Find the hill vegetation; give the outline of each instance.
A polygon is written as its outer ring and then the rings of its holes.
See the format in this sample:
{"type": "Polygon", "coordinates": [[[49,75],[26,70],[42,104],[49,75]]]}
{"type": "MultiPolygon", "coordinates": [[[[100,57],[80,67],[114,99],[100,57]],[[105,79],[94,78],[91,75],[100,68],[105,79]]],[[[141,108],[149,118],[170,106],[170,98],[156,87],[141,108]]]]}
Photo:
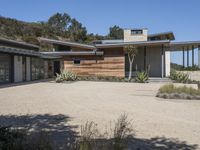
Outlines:
{"type": "Polygon", "coordinates": [[[5,38],[22,41],[33,44],[39,45],[38,37],[42,37],[54,39],[59,39],[73,41],[75,42],[88,43],[95,40],[111,39],[115,39],[122,38],[123,36],[123,30],[118,26],[116,26],[110,27],[110,33],[107,34],[109,35],[104,36],[96,34],[90,33],[88,33],[87,28],[83,26],[80,22],[66,13],[57,13],[53,15],[46,21],[38,22],[30,22],[32,23],[17,20],[0,16],[0,35],[5,38]]]}

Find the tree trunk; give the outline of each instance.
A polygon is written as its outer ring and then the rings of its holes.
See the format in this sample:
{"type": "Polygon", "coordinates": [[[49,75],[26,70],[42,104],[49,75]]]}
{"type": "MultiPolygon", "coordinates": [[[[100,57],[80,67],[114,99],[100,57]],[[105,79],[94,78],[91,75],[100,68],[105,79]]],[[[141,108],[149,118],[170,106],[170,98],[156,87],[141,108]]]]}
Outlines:
{"type": "Polygon", "coordinates": [[[130,60],[129,65],[130,65],[129,68],[129,76],[128,80],[130,81],[132,77],[132,62],[130,60]]]}

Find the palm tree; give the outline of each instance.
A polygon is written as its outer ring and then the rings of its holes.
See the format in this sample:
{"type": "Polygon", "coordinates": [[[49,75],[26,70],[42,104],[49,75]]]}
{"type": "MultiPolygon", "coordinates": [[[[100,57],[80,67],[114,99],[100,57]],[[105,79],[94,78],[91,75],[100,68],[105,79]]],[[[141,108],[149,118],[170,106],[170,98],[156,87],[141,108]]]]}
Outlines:
{"type": "Polygon", "coordinates": [[[134,59],[138,52],[138,50],[136,46],[132,45],[128,45],[124,47],[125,52],[128,54],[129,64],[129,75],[128,79],[130,82],[132,75],[132,67],[134,59]]]}

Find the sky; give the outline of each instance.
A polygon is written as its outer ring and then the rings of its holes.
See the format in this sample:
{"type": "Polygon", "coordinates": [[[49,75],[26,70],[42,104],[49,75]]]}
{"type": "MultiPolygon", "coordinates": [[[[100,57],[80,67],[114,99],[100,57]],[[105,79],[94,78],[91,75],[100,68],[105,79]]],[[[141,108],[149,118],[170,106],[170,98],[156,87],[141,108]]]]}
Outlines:
{"type": "MultiPolygon", "coordinates": [[[[58,12],[62,13],[66,12],[72,17],[80,21],[87,29],[89,33],[97,33],[102,35],[106,35],[109,31],[110,26],[117,25],[123,28],[148,28],[150,33],[156,33],[160,32],[173,31],[175,35],[177,41],[183,41],[200,40],[200,0],[0,0],[0,15],[3,16],[18,19],[24,21],[32,22],[41,21],[46,21],[49,17],[58,12]]],[[[172,62],[182,64],[182,52],[171,54],[172,62]]],[[[197,50],[195,50],[195,63],[197,63],[197,50]]]]}

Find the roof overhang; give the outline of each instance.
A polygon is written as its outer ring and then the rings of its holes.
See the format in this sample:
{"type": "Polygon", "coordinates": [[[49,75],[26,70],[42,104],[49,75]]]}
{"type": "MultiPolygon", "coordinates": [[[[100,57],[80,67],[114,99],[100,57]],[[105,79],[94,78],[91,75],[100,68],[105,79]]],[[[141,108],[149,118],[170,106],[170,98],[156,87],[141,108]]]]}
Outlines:
{"type": "Polygon", "coordinates": [[[200,45],[200,41],[184,41],[182,42],[171,42],[169,46],[170,47],[170,51],[182,51],[183,49],[186,50],[186,49],[190,50],[194,48],[194,49],[199,47],[200,45]]]}
{"type": "Polygon", "coordinates": [[[0,52],[5,53],[19,55],[23,55],[28,56],[37,57],[45,59],[56,59],[60,58],[60,57],[48,55],[49,54],[44,54],[40,52],[29,50],[22,49],[16,48],[7,47],[3,46],[0,46],[0,52]]]}
{"type": "Polygon", "coordinates": [[[103,56],[104,52],[98,51],[78,51],[74,52],[71,51],[67,52],[40,52],[43,54],[47,54],[53,56],[103,56]]]}
{"type": "Polygon", "coordinates": [[[0,44],[3,43],[14,44],[20,46],[22,46],[26,47],[30,49],[34,49],[39,50],[39,46],[27,43],[14,40],[7,39],[0,37],[0,44]]]}
{"type": "Polygon", "coordinates": [[[162,39],[165,40],[163,39],[171,40],[175,40],[175,37],[173,32],[164,32],[160,33],[152,34],[148,35],[148,38],[158,38],[162,40],[162,39]]]}
{"type": "Polygon", "coordinates": [[[153,46],[160,45],[164,45],[168,46],[170,42],[169,40],[160,40],[158,41],[149,41],[133,42],[123,42],[119,43],[107,44],[96,44],[95,46],[98,48],[110,48],[123,47],[129,45],[134,45],[139,47],[142,46],[153,46]]]}
{"type": "Polygon", "coordinates": [[[94,50],[96,48],[92,45],[85,44],[75,43],[77,42],[64,41],[56,40],[44,38],[39,38],[39,40],[47,43],[56,44],[61,45],[74,47],[87,49],[92,50],[94,50]]]}

